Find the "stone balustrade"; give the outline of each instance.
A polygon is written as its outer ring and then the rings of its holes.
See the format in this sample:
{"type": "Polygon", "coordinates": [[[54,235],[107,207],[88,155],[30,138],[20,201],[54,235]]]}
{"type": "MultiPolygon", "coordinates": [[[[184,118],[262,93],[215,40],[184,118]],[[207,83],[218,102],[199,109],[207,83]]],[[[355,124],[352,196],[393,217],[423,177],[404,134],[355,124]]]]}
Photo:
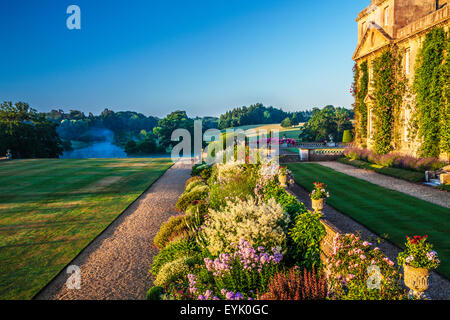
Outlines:
{"type": "Polygon", "coordinates": [[[446,20],[449,18],[450,12],[450,6],[447,5],[433,13],[430,14],[398,30],[395,38],[400,39],[411,36],[413,34],[419,32],[446,20]]]}

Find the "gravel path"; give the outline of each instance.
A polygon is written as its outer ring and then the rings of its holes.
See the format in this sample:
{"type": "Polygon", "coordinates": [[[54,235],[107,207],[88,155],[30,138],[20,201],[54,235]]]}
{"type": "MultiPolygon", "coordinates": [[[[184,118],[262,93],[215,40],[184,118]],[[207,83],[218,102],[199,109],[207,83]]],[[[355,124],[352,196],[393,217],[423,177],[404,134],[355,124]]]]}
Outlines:
{"type": "Polygon", "coordinates": [[[110,226],[75,258],[71,265],[79,266],[81,270],[81,290],[69,290],[65,284],[69,276],[65,269],[35,297],[39,300],[134,300],[145,299],[147,290],[151,287],[151,279],[149,275],[149,269],[154,256],[158,253],[158,249],[153,245],[153,239],[162,224],[172,215],[176,213],[174,209],[177,200],[183,191],[185,182],[190,176],[192,164],[186,160],[176,164],[171,168],[158,180],[110,226]]]}
{"type": "MultiPolygon", "coordinates": [[[[360,234],[362,239],[366,240],[373,243],[377,243],[377,239],[384,242],[377,245],[386,256],[396,263],[398,254],[401,250],[393,244],[383,239],[381,239],[375,234],[362,225],[325,203],[324,212],[324,220],[335,227],[340,233],[353,233],[360,234]]],[[[427,292],[432,300],[450,300],[450,281],[433,271],[430,278],[431,280],[431,287],[427,292]]],[[[290,192],[292,193],[309,208],[311,208],[311,201],[308,191],[297,185],[295,185],[290,188],[290,192]]]]}
{"type": "Polygon", "coordinates": [[[407,181],[384,175],[368,170],[357,168],[356,167],[338,162],[320,162],[319,164],[343,173],[372,183],[389,189],[398,191],[429,202],[448,208],[450,208],[450,194],[447,192],[423,185],[412,183],[407,181]]]}

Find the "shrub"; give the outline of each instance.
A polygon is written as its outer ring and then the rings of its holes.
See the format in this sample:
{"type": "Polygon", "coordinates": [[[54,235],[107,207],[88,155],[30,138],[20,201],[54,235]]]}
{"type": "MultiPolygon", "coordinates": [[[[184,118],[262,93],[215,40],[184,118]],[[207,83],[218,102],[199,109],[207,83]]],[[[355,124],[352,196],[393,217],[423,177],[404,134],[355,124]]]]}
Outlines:
{"type": "Polygon", "coordinates": [[[299,202],[295,196],[291,195],[274,181],[270,181],[265,185],[263,193],[264,193],[264,199],[267,201],[273,198],[277,203],[281,205],[286,212],[291,218],[293,221],[293,217],[298,213],[306,212],[307,210],[304,204],[299,202]]]}
{"type": "Polygon", "coordinates": [[[200,164],[202,165],[195,165],[192,170],[191,175],[194,176],[200,176],[204,179],[208,179],[211,175],[212,171],[212,167],[210,165],[204,164],[200,164]]]}
{"type": "Polygon", "coordinates": [[[261,296],[262,300],[325,300],[327,297],[327,285],[326,278],[322,275],[316,275],[315,271],[309,272],[305,269],[304,269],[303,273],[295,269],[291,269],[288,274],[282,273],[277,273],[270,282],[268,287],[268,291],[261,296]]]}
{"type": "Polygon", "coordinates": [[[160,229],[156,235],[154,239],[154,243],[157,248],[162,249],[170,242],[177,238],[185,237],[191,234],[187,226],[186,221],[190,217],[182,215],[177,215],[179,216],[174,216],[170,218],[167,222],[163,223],[160,229]]]}
{"type": "Polygon", "coordinates": [[[194,189],[195,187],[200,186],[204,186],[206,185],[204,181],[202,180],[198,180],[196,181],[191,182],[193,183],[188,184],[186,188],[185,189],[184,193],[188,193],[194,189]]]}
{"type": "Polygon", "coordinates": [[[215,211],[211,209],[209,213],[209,218],[206,222],[202,232],[207,243],[207,248],[212,255],[216,256],[220,253],[229,253],[232,248],[231,244],[236,244],[242,239],[249,241],[252,246],[261,246],[269,248],[283,246],[286,237],[285,232],[288,226],[290,219],[281,206],[272,199],[266,203],[258,204],[252,198],[251,200],[234,203],[228,202],[226,210],[215,211]]]}
{"type": "Polygon", "coordinates": [[[176,206],[176,208],[182,212],[184,212],[193,202],[205,200],[208,196],[209,192],[209,190],[208,186],[200,185],[195,187],[189,192],[185,192],[178,200],[176,206]]]}
{"type": "Polygon", "coordinates": [[[217,290],[220,290],[225,299],[231,299],[227,295],[230,289],[233,294],[238,292],[250,295],[252,290],[255,294],[259,290],[265,291],[270,280],[278,271],[280,262],[284,258],[277,248],[273,248],[271,253],[267,252],[264,247],[258,247],[257,250],[247,241],[241,239],[238,244],[233,246],[234,254],[220,254],[219,258],[212,260],[207,258],[204,260],[207,270],[212,273],[217,290]]]}
{"type": "Polygon", "coordinates": [[[403,298],[405,293],[401,288],[400,275],[397,268],[394,267],[394,263],[382,254],[378,248],[372,249],[372,244],[366,241],[364,242],[358,237],[353,234],[347,234],[345,235],[338,235],[334,240],[334,245],[333,252],[327,262],[327,266],[329,270],[328,281],[334,299],[355,300],[394,300],[403,298]]]}
{"type": "Polygon", "coordinates": [[[161,300],[161,297],[163,293],[163,288],[159,286],[153,286],[152,289],[151,287],[147,293],[147,300],[161,300]]]}
{"type": "Polygon", "coordinates": [[[326,233],[325,228],[321,222],[321,214],[307,211],[298,215],[295,219],[295,226],[291,229],[289,234],[293,240],[297,248],[297,254],[302,258],[302,265],[310,270],[318,267],[322,264],[320,259],[321,249],[320,244],[326,233]]]}
{"type": "Polygon", "coordinates": [[[169,244],[158,253],[158,254],[154,259],[151,269],[152,274],[157,275],[162,267],[164,265],[181,257],[189,255],[193,255],[195,253],[200,251],[194,241],[189,239],[187,240],[177,241],[169,244]]]}
{"type": "Polygon", "coordinates": [[[345,143],[349,143],[353,141],[353,137],[351,131],[352,130],[345,130],[343,134],[343,138],[342,142],[345,143]]]}
{"type": "Polygon", "coordinates": [[[199,176],[194,176],[190,178],[186,181],[185,185],[185,189],[192,183],[198,181],[203,181],[203,178],[199,176]]]}
{"type": "Polygon", "coordinates": [[[196,261],[194,257],[185,256],[176,259],[176,260],[169,262],[162,266],[162,267],[158,273],[154,282],[158,286],[165,286],[171,283],[181,279],[187,276],[190,271],[190,267],[192,267],[196,261]]]}
{"type": "Polygon", "coordinates": [[[371,150],[364,149],[360,149],[355,147],[349,147],[344,150],[344,155],[348,158],[354,160],[361,160],[369,162],[375,164],[387,167],[394,167],[409,170],[417,171],[421,172],[428,171],[434,171],[439,169],[445,166],[445,162],[441,161],[436,158],[425,158],[419,159],[414,157],[393,152],[383,155],[379,155],[375,153],[371,150]]]}
{"type": "Polygon", "coordinates": [[[433,249],[433,245],[427,242],[428,236],[423,237],[419,236],[414,236],[413,238],[407,237],[406,250],[400,253],[398,257],[398,264],[401,266],[405,264],[410,266],[414,268],[423,268],[429,270],[435,269],[439,266],[440,262],[438,255],[433,249]]]}
{"type": "Polygon", "coordinates": [[[210,179],[210,193],[209,204],[212,209],[219,210],[226,206],[227,202],[232,201],[234,202],[248,199],[250,197],[254,197],[256,187],[258,179],[258,172],[256,166],[246,165],[227,164],[225,165],[218,165],[217,170],[216,179],[210,179]]]}

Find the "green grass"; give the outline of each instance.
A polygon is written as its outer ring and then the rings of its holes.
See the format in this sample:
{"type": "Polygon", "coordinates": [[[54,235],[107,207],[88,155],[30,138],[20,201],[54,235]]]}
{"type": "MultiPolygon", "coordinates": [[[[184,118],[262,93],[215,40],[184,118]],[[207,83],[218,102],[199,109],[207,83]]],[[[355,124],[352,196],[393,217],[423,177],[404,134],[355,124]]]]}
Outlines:
{"type": "Polygon", "coordinates": [[[374,171],[378,173],[394,177],[412,182],[417,183],[423,182],[425,178],[425,174],[421,172],[403,169],[398,168],[386,167],[380,165],[374,164],[360,160],[353,160],[345,158],[341,158],[336,161],[346,164],[350,165],[364,169],[374,171]]]}
{"type": "Polygon", "coordinates": [[[170,159],[108,159],[106,160],[25,160],[0,163],[0,299],[30,299],[54,277],[85,247],[112,222],[158,178],[172,165],[170,159]]]}
{"type": "Polygon", "coordinates": [[[438,271],[450,279],[450,210],[396,191],[390,190],[344,174],[315,163],[288,164],[289,169],[294,173],[296,183],[302,186],[308,191],[312,191],[314,181],[323,182],[327,185],[331,196],[327,201],[332,207],[349,216],[379,235],[389,240],[403,249],[407,235],[428,235],[441,259],[442,263],[438,271]]]}

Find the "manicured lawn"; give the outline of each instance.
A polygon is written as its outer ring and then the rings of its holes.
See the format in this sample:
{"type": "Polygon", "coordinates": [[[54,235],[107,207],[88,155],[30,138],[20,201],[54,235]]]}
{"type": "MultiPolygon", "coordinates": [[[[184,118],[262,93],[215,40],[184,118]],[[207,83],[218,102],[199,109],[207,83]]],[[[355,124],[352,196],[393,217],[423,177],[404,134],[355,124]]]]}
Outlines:
{"type": "Polygon", "coordinates": [[[333,207],[369,228],[374,232],[403,248],[407,235],[429,235],[429,239],[435,246],[435,250],[439,253],[442,263],[438,271],[450,279],[450,210],[446,208],[391,190],[372,184],[363,180],[352,177],[315,163],[289,164],[289,169],[294,173],[296,183],[302,186],[309,191],[312,191],[314,181],[320,181],[328,185],[331,196],[327,201],[333,207]]]}
{"type": "Polygon", "coordinates": [[[109,159],[105,160],[25,160],[0,163],[0,299],[30,299],[67,265],[75,256],[99,234],[173,164],[169,159],[109,159]]]}
{"type": "Polygon", "coordinates": [[[425,174],[422,172],[415,171],[403,169],[398,168],[386,167],[380,165],[374,164],[359,160],[354,160],[345,158],[341,158],[336,161],[357,167],[368,170],[374,171],[378,173],[417,183],[421,182],[425,180],[425,174]]]}

